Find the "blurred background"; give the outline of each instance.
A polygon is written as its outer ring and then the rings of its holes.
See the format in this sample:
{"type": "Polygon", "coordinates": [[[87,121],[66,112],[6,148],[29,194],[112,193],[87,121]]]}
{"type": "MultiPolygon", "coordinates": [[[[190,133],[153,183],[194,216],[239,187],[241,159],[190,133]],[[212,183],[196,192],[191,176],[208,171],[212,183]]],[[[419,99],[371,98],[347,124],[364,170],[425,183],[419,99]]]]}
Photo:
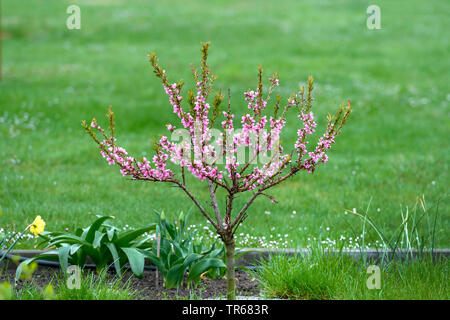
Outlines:
{"type": "MultiPolygon", "coordinates": [[[[314,112],[318,121],[318,135],[324,132],[326,115],[348,99],[352,100],[353,114],[329,154],[329,161],[312,175],[302,174],[273,189],[270,193],[281,203],[272,205],[267,198],[258,199],[249,211],[249,218],[239,230],[250,239],[245,245],[255,246],[272,241],[275,246],[304,246],[315,239],[329,243],[356,237],[360,231],[359,218],[343,213],[347,209],[365,212],[369,203],[368,213],[388,234],[401,223],[401,210],[411,209],[419,196],[425,196],[431,221],[437,216],[436,242],[438,246],[449,247],[448,176],[449,152],[449,29],[450,2],[445,0],[429,2],[416,0],[318,0],[240,1],[58,0],[2,0],[2,79],[0,83],[0,210],[0,226],[19,230],[39,213],[52,231],[70,229],[90,222],[93,214],[110,214],[116,216],[118,225],[138,226],[156,219],[153,212],[164,210],[169,216],[193,209],[193,225],[205,225],[204,220],[183,193],[163,184],[132,182],[122,177],[117,168],[108,166],[80,125],[81,120],[96,118],[105,126],[108,106],[112,105],[116,118],[119,143],[136,157],[153,154],[150,139],[166,133],[165,124],[176,120],[159,80],[154,76],[146,54],[156,51],[161,66],[167,70],[170,81],[184,80],[188,89],[192,83],[190,64],[199,65],[201,41],[211,41],[209,64],[217,78],[215,88],[231,89],[233,110],[239,115],[247,111],[243,92],[257,85],[257,65],[262,64],[266,80],[276,71],[280,79],[280,86],[275,93],[287,98],[312,75],[316,81],[314,112]],[[381,10],[381,30],[369,30],[366,25],[368,5],[377,4],[381,10]],[[69,30],[66,25],[68,5],[77,4],[81,11],[81,29],[69,30]]],[[[284,138],[285,148],[290,149],[295,140],[298,123],[294,115],[288,122],[284,138]]],[[[207,193],[192,181],[196,193],[205,200],[207,193]]],[[[242,196],[236,204],[241,206],[246,199],[242,196]]]]}

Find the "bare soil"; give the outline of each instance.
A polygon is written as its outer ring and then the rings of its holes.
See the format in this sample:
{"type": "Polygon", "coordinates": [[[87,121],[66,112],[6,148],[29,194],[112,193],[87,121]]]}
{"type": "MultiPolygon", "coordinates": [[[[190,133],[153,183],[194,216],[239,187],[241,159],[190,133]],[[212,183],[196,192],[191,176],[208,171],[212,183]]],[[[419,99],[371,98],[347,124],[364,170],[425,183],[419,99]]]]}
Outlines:
{"type": "MultiPolygon", "coordinates": [[[[146,270],[142,279],[138,279],[130,272],[125,273],[122,280],[124,283],[129,279],[132,289],[138,292],[139,299],[163,300],[166,299],[207,299],[222,298],[226,297],[226,279],[201,279],[201,283],[196,288],[190,287],[188,289],[185,283],[181,288],[167,290],[164,286],[163,279],[160,273],[157,277],[157,271],[150,270],[146,270]]],[[[244,296],[260,296],[259,282],[248,273],[237,269],[236,273],[237,283],[237,295],[244,296]]],[[[57,285],[56,277],[60,276],[60,272],[58,268],[44,267],[40,266],[37,271],[33,274],[32,282],[41,287],[50,283],[57,285]]],[[[14,281],[15,272],[14,268],[1,271],[0,278],[0,282],[5,280],[14,281]]],[[[116,276],[112,270],[108,274],[108,279],[112,279],[116,276]]],[[[23,285],[23,280],[19,280],[18,285],[23,285]]]]}

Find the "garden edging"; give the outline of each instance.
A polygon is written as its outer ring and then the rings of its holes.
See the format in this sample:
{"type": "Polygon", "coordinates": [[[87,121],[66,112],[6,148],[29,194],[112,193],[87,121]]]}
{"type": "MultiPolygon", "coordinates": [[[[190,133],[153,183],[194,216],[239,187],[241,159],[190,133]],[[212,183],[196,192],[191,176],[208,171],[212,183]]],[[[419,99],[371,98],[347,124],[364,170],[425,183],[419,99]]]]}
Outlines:
{"type": "MultiPolygon", "coordinates": [[[[379,261],[383,258],[383,256],[389,260],[395,259],[406,260],[407,257],[415,259],[422,254],[430,254],[435,259],[443,257],[448,258],[450,255],[450,249],[444,248],[445,249],[425,250],[421,251],[417,250],[397,250],[394,255],[392,250],[383,251],[374,249],[360,250],[356,249],[342,250],[342,254],[352,257],[357,261],[365,255],[368,260],[379,261]]],[[[267,259],[276,254],[285,254],[289,256],[297,255],[308,256],[311,251],[305,248],[299,249],[288,248],[280,249],[254,248],[245,248],[240,250],[241,253],[247,252],[239,258],[236,263],[236,267],[247,267],[254,266],[260,260],[263,258],[267,259]]],[[[30,258],[46,252],[46,250],[14,250],[10,252],[9,256],[19,256],[25,258],[30,258]]],[[[326,251],[332,254],[338,254],[340,250],[328,250],[326,251]]],[[[9,266],[14,267],[14,264],[9,266]]]]}

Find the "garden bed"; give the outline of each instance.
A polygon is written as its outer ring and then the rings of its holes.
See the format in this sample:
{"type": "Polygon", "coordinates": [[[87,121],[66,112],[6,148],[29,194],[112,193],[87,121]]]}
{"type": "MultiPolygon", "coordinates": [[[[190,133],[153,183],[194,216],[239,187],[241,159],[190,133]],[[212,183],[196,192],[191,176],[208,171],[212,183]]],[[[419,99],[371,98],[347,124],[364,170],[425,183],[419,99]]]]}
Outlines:
{"type": "MultiPolygon", "coordinates": [[[[445,249],[423,250],[424,251],[399,249],[393,254],[392,250],[379,250],[373,249],[359,250],[355,249],[349,250],[342,250],[343,255],[352,257],[357,261],[363,257],[363,254],[369,260],[376,262],[380,262],[384,256],[388,260],[398,259],[403,261],[409,258],[415,259],[422,254],[432,256],[434,260],[441,257],[450,258],[450,249],[445,249]]],[[[246,248],[242,249],[241,253],[247,252],[238,259],[237,258],[236,266],[245,266],[243,267],[253,266],[258,263],[261,259],[266,259],[278,254],[284,254],[288,256],[292,256],[296,255],[307,256],[312,252],[308,249],[295,249],[291,248],[285,249],[246,248]]],[[[10,256],[19,256],[25,258],[30,258],[40,254],[45,253],[45,250],[13,250],[10,254],[10,256]]],[[[332,254],[338,254],[340,250],[326,250],[332,254]]],[[[8,267],[15,267],[12,263],[8,267]]]]}
{"type": "MultiPolygon", "coordinates": [[[[237,295],[249,299],[267,298],[272,299],[359,299],[448,299],[448,258],[450,250],[446,249],[435,250],[431,253],[426,251],[420,258],[417,251],[399,250],[395,256],[390,252],[363,251],[369,261],[362,260],[361,251],[347,251],[340,255],[335,251],[312,251],[247,249],[253,251],[240,261],[240,265],[266,257],[265,262],[254,263],[256,273],[236,270],[237,295]],[[380,290],[372,290],[367,287],[368,274],[366,269],[371,265],[373,260],[380,266],[380,290]],[[383,254],[386,258],[383,263],[379,263],[383,254]]],[[[147,266],[141,279],[134,276],[128,269],[119,280],[113,269],[97,274],[91,266],[87,266],[83,275],[81,290],[70,290],[56,262],[53,268],[41,264],[33,274],[31,282],[19,280],[16,290],[18,299],[45,299],[41,293],[50,282],[56,292],[55,299],[72,300],[82,299],[89,300],[113,300],[134,299],[157,300],[174,299],[179,300],[190,299],[224,299],[226,295],[226,279],[201,279],[197,287],[186,287],[186,276],[183,284],[177,289],[166,290],[161,274],[153,269],[153,266],[147,266]]],[[[17,263],[9,262],[8,267],[0,276],[0,284],[4,279],[13,283],[17,263]]],[[[14,254],[30,257],[41,252],[36,250],[15,251],[14,254]]]]}
{"type": "MultiPolygon", "coordinates": [[[[185,284],[181,288],[167,290],[164,286],[161,275],[157,276],[157,272],[152,270],[146,270],[142,279],[135,278],[131,272],[126,272],[123,276],[121,282],[125,285],[129,278],[131,290],[137,292],[134,298],[141,299],[159,300],[170,299],[209,299],[222,298],[226,296],[226,279],[214,279],[210,280],[202,279],[200,284],[194,289],[192,286],[188,289],[185,284]]],[[[257,280],[247,273],[243,271],[236,271],[237,285],[237,295],[244,296],[260,296],[260,289],[257,280]]],[[[50,267],[44,267],[40,266],[33,275],[33,285],[39,287],[43,288],[51,283],[56,287],[57,281],[55,281],[59,273],[58,269],[50,267]]],[[[5,280],[14,281],[15,270],[10,268],[0,275],[0,283],[5,280]]],[[[108,272],[107,279],[111,280],[116,277],[115,272],[108,272]]],[[[19,289],[24,286],[24,281],[19,279],[18,284],[19,289]]],[[[92,273],[93,271],[87,271],[92,273]]]]}

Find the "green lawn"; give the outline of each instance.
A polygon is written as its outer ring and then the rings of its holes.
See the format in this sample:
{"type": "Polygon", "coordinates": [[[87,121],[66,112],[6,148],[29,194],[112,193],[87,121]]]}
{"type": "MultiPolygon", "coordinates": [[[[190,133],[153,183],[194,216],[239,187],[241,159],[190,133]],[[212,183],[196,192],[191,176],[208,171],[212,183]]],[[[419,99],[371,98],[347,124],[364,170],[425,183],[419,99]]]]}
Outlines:
{"type": "MultiPolygon", "coordinates": [[[[2,22],[3,78],[0,82],[0,205],[3,215],[0,219],[0,226],[19,231],[38,214],[47,221],[47,229],[59,230],[87,224],[95,213],[116,215],[119,225],[139,226],[154,219],[153,210],[163,210],[170,216],[193,207],[184,194],[165,185],[129,181],[100,157],[96,147],[80,126],[80,120],[95,118],[104,123],[108,106],[112,105],[116,115],[119,142],[136,156],[152,153],[151,138],[167,133],[164,124],[176,120],[161,85],[153,74],[145,54],[155,50],[171,81],[182,79],[192,84],[189,64],[200,62],[200,41],[212,41],[209,61],[212,71],[218,76],[216,88],[231,89],[234,110],[240,115],[247,110],[242,91],[256,87],[257,64],[262,64],[268,79],[272,72],[278,72],[280,80],[279,94],[286,98],[312,75],[316,78],[315,104],[314,109],[319,122],[318,132],[322,133],[326,114],[335,110],[341,102],[351,98],[354,110],[349,122],[329,154],[330,161],[312,175],[302,174],[270,191],[280,204],[272,204],[265,198],[259,198],[249,210],[249,218],[237,233],[280,238],[288,234],[286,246],[306,245],[309,238],[336,239],[352,236],[361,229],[358,218],[343,214],[345,209],[364,211],[371,198],[369,214],[383,230],[393,231],[401,222],[400,209],[413,206],[417,197],[425,195],[429,212],[428,222],[434,219],[436,203],[440,199],[435,239],[438,247],[449,247],[448,174],[449,152],[449,58],[450,2],[445,0],[430,2],[416,0],[376,1],[381,6],[382,30],[368,30],[366,26],[366,8],[375,1],[328,0],[230,1],[64,0],[2,0],[2,22]],[[81,30],[68,30],[65,25],[69,4],[80,4],[82,23],[81,30]]],[[[285,131],[285,148],[293,145],[298,123],[293,116],[285,131]]],[[[192,180],[196,194],[206,200],[207,192],[192,180]]],[[[200,213],[196,212],[193,223],[205,223],[200,213]]],[[[377,235],[371,232],[368,241],[375,241],[377,235]]],[[[243,205],[245,198],[241,196],[236,205],[243,205]]]]}
{"type": "Polygon", "coordinates": [[[261,268],[254,276],[259,280],[263,294],[269,298],[280,298],[300,300],[426,300],[449,300],[449,259],[436,259],[433,263],[429,257],[425,257],[419,260],[413,260],[403,263],[396,261],[380,264],[379,270],[370,269],[372,261],[365,263],[361,261],[355,263],[353,258],[340,255],[327,255],[320,251],[313,250],[308,257],[295,256],[291,257],[283,256],[275,256],[269,261],[262,261],[261,268]],[[379,277],[377,281],[377,274],[378,270],[379,277]]]}

